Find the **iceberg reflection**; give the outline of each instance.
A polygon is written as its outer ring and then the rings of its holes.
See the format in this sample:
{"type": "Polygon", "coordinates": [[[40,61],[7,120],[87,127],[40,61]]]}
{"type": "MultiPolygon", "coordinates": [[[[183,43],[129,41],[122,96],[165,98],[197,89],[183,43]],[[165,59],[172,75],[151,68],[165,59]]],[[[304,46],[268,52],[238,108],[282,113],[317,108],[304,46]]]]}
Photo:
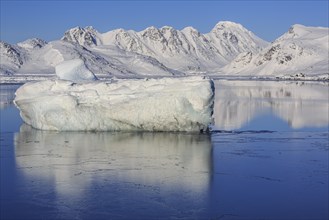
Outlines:
{"type": "Polygon", "coordinates": [[[13,101],[15,96],[15,91],[21,86],[19,85],[13,84],[15,85],[8,84],[10,85],[4,84],[0,84],[0,110],[3,109],[4,109],[12,105],[13,105],[13,101]]]}
{"type": "Polygon", "coordinates": [[[83,197],[92,189],[96,182],[143,184],[149,186],[156,186],[162,189],[182,189],[200,193],[207,190],[212,166],[210,136],[179,133],[116,133],[100,132],[94,133],[88,132],[63,132],[41,131],[24,124],[16,135],[14,141],[17,167],[30,179],[43,179],[49,182],[48,186],[53,185],[57,194],[61,196],[70,196],[83,197]]]}
{"type": "Polygon", "coordinates": [[[215,82],[216,90],[214,111],[215,125],[217,129],[228,130],[238,129],[242,127],[259,115],[269,112],[288,122],[289,126],[295,129],[307,127],[319,127],[328,126],[329,121],[328,110],[329,106],[328,101],[328,84],[310,83],[283,82],[267,81],[228,81],[222,80],[215,82]]]}

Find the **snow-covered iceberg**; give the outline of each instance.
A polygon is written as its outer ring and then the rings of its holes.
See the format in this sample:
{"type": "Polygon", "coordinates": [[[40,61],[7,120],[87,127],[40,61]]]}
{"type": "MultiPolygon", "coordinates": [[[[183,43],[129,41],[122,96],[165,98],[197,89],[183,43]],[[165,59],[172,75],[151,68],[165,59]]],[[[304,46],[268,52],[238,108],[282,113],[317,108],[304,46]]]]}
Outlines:
{"type": "Polygon", "coordinates": [[[96,131],[114,131],[131,130],[162,131],[184,131],[193,132],[206,130],[212,121],[213,102],[214,94],[214,86],[212,80],[199,77],[192,77],[188,78],[170,78],[139,80],[118,80],[109,82],[97,81],[79,84],[61,80],[52,80],[26,83],[16,91],[15,104],[20,110],[21,116],[26,123],[38,129],[46,130],[75,131],[73,130],[96,131]]]}
{"type": "Polygon", "coordinates": [[[88,69],[87,68],[84,63],[83,60],[79,59],[73,59],[71,60],[63,61],[55,67],[57,77],[60,79],[67,80],[74,82],[81,82],[97,80],[97,77],[88,69]]]}

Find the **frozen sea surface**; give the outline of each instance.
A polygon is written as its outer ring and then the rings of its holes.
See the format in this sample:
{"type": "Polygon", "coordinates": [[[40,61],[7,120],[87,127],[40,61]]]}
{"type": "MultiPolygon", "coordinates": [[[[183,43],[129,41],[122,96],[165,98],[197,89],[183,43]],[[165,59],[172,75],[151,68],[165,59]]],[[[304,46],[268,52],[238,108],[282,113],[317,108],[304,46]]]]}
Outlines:
{"type": "Polygon", "coordinates": [[[18,111],[12,104],[10,100],[17,86],[1,86],[1,135],[0,139],[1,191],[1,219],[328,219],[328,172],[329,154],[328,131],[328,84],[296,84],[280,82],[255,82],[217,81],[216,86],[215,115],[214,133],[200,135],[184,133],[116,132],[56,132],[36,130],[22,123],[18,111]]]}

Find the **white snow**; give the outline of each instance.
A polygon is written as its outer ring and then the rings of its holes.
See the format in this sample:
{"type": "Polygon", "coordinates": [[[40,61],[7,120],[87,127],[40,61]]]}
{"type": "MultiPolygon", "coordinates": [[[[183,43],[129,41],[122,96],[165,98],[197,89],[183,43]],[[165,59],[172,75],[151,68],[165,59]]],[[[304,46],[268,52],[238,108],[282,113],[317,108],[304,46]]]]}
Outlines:
{"type": "Polygon", "coordinates": [[[329,44],[329,29],[322,27],[308,27],[301,25],[293,25],[288,32],[284,34],[265,48],[259,54],[251,53],[245,53],[238,56],[229,64],[220,70],[226,73],[230,73],[233,75],[266,76],[275,77],[283,79],[299,79],[310,80],[314,79],[319,80],[329,80],[329,56],[328,52],[329,44]]]}
{"type": "Polygon", "coordinates": [[[113,77],[124,78],[162,77],[173,76],[198,75],[210,75],[216,77],[243,77],[256,79],[263,78],[288,80],[329,80],[329,57],[328,53],[329,31],[328,27],[308,27],[301,25],[294,25],[284,34],[273,42],[269,43],[261,39],[240,24],[227,21],[223,21],[216,24],[214,28],[208,33],[201,33],[193,27],[187,27],[182,30],[177,30],[168,26],[160,28],[150,27],[138,32],[131,30],[118,29],[104,33],[100,33],[92,27],[81,28],[76,27],[66,31],[62,39],[57,41],[45,42],[40,39],[31,39],[12,45],[0,41],[0,82],[23,82],[55,77],[55,66],[64,61],[75,59],[83,60],[85,67],[93,73],[100,79],[108,79],[113,77]]]}
{"type": "Polygon", "coordinates": [[[199,77],[192,77],[188,78],[170,78],[139,80],[121,80],[109,82],[100,81],[78,84],[67,81],[59,80],[51,80],[27,83],[18,89],[16,93],[15,104],[20,110],[21,116],[26,123],[36,128],[46,130],[63,130],[108,131],[135,130],[158,131],[182,131],[195,132],[207,129],[212,120],[214,88],[212,80],[199,77]]]}
{"type": "Polygon", "coordinates": [[[87,68],[84,63],[83,60],[79,59],[71,59],[73,60],[64,61],[59,64],[55,67],[56,71],[56,75],[60,78],[59,79],[72,81],[73,82],[80,82],[97,80],[97,77],[88,69],[87,68]]]}
{"type": "Polygon", "coordinates": [[[25,49],[30,50],[35,49],[39,49],[46,45],[47,43],[47,42],[41,39],[37,38],[31,38],[33,39],[28,39],[22,42],[17,43],[17,47],[18,46],[25,49]]]}

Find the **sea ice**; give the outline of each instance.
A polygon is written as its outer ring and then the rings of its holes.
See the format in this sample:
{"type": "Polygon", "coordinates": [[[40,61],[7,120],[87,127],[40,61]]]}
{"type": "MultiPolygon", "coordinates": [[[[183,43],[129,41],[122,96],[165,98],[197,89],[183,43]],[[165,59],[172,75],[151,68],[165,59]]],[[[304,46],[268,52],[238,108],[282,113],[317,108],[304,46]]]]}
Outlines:
{"type": "Polygon", "coordinates": [[[20,110],[21,116],[26,123],[38,129],[47,130],[55,130],[66,131],[70,130],[101,131],[141,130],[152,131],[186,131],[190,132],[206,130],[212,121],[213,102],[214,94],[214,86],[212,80],[199,77],[191,77],[187,78],[169,78],[137,80],[138,79],[118,80],[109,82],[101,81],[97,81],[78,84],[62,80],[51,80],[26,83],[16,91],[15,104],[20,110]]]}
{"type": "Polygon", "coordinates": [[[97,77],[89,70],[88,70],[83,61],[84,60],[78,59],[73,59],[71,60],[63,61],[55,67],[56,73],[59,79],[68,80],[74,82],[81,82],[97,80],[97,77]]]}

